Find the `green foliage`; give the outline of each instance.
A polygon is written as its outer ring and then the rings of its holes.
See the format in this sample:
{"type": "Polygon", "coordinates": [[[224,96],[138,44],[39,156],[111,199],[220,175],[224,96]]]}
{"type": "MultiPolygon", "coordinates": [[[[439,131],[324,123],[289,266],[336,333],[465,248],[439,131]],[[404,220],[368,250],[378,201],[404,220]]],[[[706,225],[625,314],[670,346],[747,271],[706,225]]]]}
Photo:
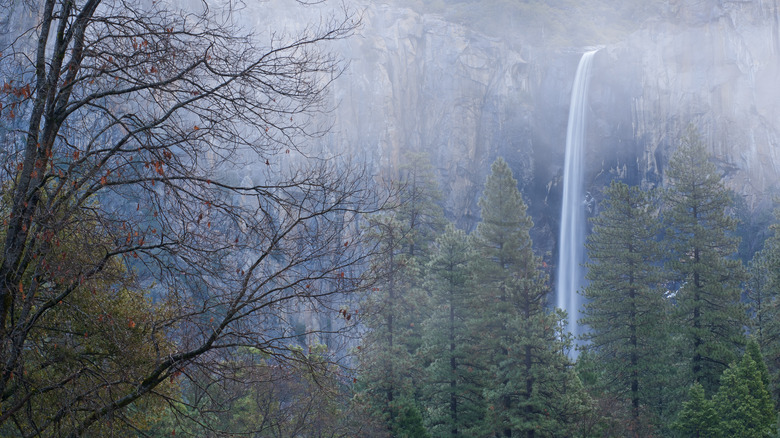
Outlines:
{"type": "Polygon", "coordinates": [[[427,296],[417,287],[412,287],[413,283],[422,284],[416,259],[408,256],[405,237],[410,233],[407,225],[390,216],[382,216],[369,219],[372,230],[378,231],[376,238],[381,248],[381,255],[373,261],[378,264],[377,271],[382,272],[382,281],[377,283],[361,306],[362,319],[369,331],[364,335],[360,355],[360,365],[366,385],[363,390],[370,404],[377,413],[387,419],[388,426],[394,422],[395,412],[392,407],[397,398],[410,396],[415,389],[415,382],[419,381],[422,365],[416,355],[422,341],[421,324],[427,308],[427,296]]]}
{"type": "Polygon", "coordinates": [[[442,209],[436,202],[441,198],[429,162],[423,155],[407,155],[408,164],[400,169],[397,186],[399,207],[391,214],[385,214],[368,218],[369,226],[379,248],[378,255],[373,261],[380,279],[362,306],[363,320],[368,328],[360,356],[362,375],[365,383],[363,394],[373,410],[384,419],[389,430],[393,430],[400,414],[398,400],[403,399],[418,404],[425,365],[420,352],[423,341],[423,322],[430,313],[428,292],[423,289],[424,263],[430,257],[433,240],[443,228],[444,221],[442,209]]]}
{"type": "Polygon", "coordinates": [[[759,345],[755,338],[750,337],[746,349],[746,354],[750,356],[755,363],[763,385],[765,388],[769,388],[771,381],[767,365],[766,364],[759,345]]]}
{"type": "Polygon", "coordinates": [[[451,226],[431,245],[427,234],[414,234],[408,214],[372,219],[386,257],[378,260],[387,271],[384,289],[373,295],[379,305],[368,321],[363,397],[384,417],[387,432],[397,436],[714,436],[768,436],[775,428],[775,410],[767,389],[772,383],[772,366],[766,367],[761,356],[762,343],[775,346],[773,313],[776,257],[772,240],[755,259],[746,298],[751,307],[751,330],[755,335],[738,365],[727,368],[745,342],[743,330],[747,322],[740,299],[740,282],[746,278],[736,254],[735,221],[729,214],[732,202],[695,131],[685,136],[668,169],[669,184],[664,194],[660,220],[655,194],[615,182],[608,189],[587,245],[590,255],[584,322],[591,327],[576,373],[565,353],[571,346],[563,313],[546,309],[547,278],[539,268],[541,261],[533,252],[529,231],[533,225],[508,164],[500,158],[494,163],[479,202],[483,217],[471,237],[451,226]],[[687,402],[681,393],[690,384],[687,402]]]}
{"type": "Polygon", "coordinates": [[[735,437],[758,438],[774,436],[777,430],[775,406],[768,390],[768,373],[757,342],[751,339],[740,362],[732,365],[721,375],[719,389],[711,400],[707,400],[703,387],[697,382],[691,387],[688,401],[684,403],[678,417],[673,426],[682,437],[735,437]]]}
{"type": "Polygon", "coordinates": [[[763,359],[757,349],[757,344],[752,343],[754,347],[750,347],[739,363],[728,368],[721,377],[721,385],[717,393],[713,398],[714,408],[719,419],[718,428],[718,436],[729,437],[761,438],[770,436],[775,428],[775,417],[774,404],[770,396],[764,381],[766,377],[763,372],[767,369],[763,366],[763,359]],[[754,360],[754,355],[757,355],[758,361],[754,360]]]}
{"type": "MultiPolygon", "coordinates": [[[[538,261],[532,252],[529,232],[533,225],[532,219],[527,215],[527,207],[517,187],[517,180],[513,177],[511,169],[503,158],[498,158],[491,167],[491,174],[487,177],[482,196],[478,203],[481,210],[481,221],[477,226],[474,236],[475,250],[487,261],[482,267],[482,279],[496,285],[511,277],[515,271],[518,277],[533,277],[538,261]]],[[[508,288],[502,287],[503,292],[499,298],[507,299],[508,288]]],[[[534,304],[539,304],[537,299],[534,304]]]]}
{"type": "Polygon", "coordinates": [[[714,393],[718,385],[718,377],[729,363],[735,359],[737,349],[744,344],[743,328],[746,322],[744,307],[740,301],[740,283],[745,277],[741,262],[736,258],[738,239],[732,235],[737,221],[729,215],[731,199],[714,164],[710,160],[704,144],[693,128],[689,128],[671,159],[666,173],[669,181],[664,198],[664,209],[666,232],[664,239],[669,255],[667,267],[679,285],[674,298],[676,302],[674,327],[678,328],[683,341],[682,349],[687,357],[690,371],[689,382],[700,382],[708,394],[714,393]]]}
{"type": "Polygon", "coordinates": [[[425,428],[423,424],[423,418],[418,409],[412,401],[404,398],[393,403],[392,408],[395,413],[393,422],[391,428],[394,437],[401,438],[429,438],[430,436],[425,428]]]}
{"type": "Polygon", "coordinates": [[[702,385],[697,382],[692,385],[689,391],[688,401],[683,403],[683,407],[678,419],[673,426],[683,437],[691,437],[700,438],[717,436],[718,426],[718,418],[712,402],[706,398],[702,385]]]}
{"type": "Polygon", "coordinates": [[[339,368],[328,363],[326,349],[321,345],[315,345],[306,353],[301,349],[291,349],[291,354],[301,360],[297,366],[282,366],[271,361],[267,355],[255,349],[243,348],[214,368],[219,374],[202,369],[181,379],[182,399],[169,405],[163,418],[151,427],[152,437],[183,436],[233,436],[237,435],[271,437],[314,436],[358,436],[374,434],[372,421],[362,407],[353,405],[351,392],[343,383],[339,368]],[[215,382],[225,377],[219,384],[215,382]]]}
{"type": "Polygon", "coordinates": [[[598,216],[592,219],[593,230],[586,244],[591,262],[587,264],[589,284],[583,293],[587,299],[582,322],[590,328],[584,337],[589,342],[583,347],[593,353],[588,357],[597,363],[602,371],[597,377],[604,382],[606,392],[619,399],[624,397],[630,405],[630,418],[624,419],[638,428],[643,412],[648,410],[658,417],[664,386],[661,381],[669,372],[663,361],[668,360],[669,340],[667,334],[667,303],[659,286],[662,277],[661,266],[662,257],[656,237],[660,227],[655,212],[652,194],[614,181],[605,191],[606,196],[598,216]]]}
{"type": "Polygon", "coordinates": [[[745,294],[750,320],[749,330],[766,358],[770,377],[770,391],[776,404],[780,402],[780,300],[778,294],[780,290],[780,238],[778,232],[778,224],[771,227],[773,234],[765,243],[763,250],[756,253],[748,266],[749,278],[746,287],[745,294]]]}
{"type": "Polygon", "coordinates": [[[427,413],[427,423],[433,436],[440,437],[473,435],[483,416],[485,407],[482,396],[482,385],[476,379],[478,375],[475,371],[479,366],[479,358],[475,356],[474,346],[481,340],[475,333],[469,330],[469,323],[474,317],[474,305],[475,283],[471,281],[474,258],[465,233],[449,225],[444,234],[437,239],[436,251],[427,266],[426,289],[431,296],[431,315],[425,324],[424,353],[429,363],[425,371],[424,388],[422,394],[427,413]]]}
{"type": "MultiPolygon", "coordinates": [[[[55,424],[65,430],[78,424],[92,414],[92,409],[118,393],[134,390],[134,383],[143,379],[158,360],[174,351],[166,324],[173,312],[173,303],[163,301],[153,302],[148,291],[138,286],[134,275],[119,258],[112,260],[105,265],[100,274],[84,281],[71,277],[82,266],[89,266],[99,259],[107,237],[95,232],[96,224],[89,218],[83,218],[64,232],[49,235],[50,244],[42,264],[48,268],[45,275],[29,272],[18,286],[19,292],[11,316],[12,320],[22,320],[26,315],[38,313],[36,324],[28,328],[26,348],[20,352],[22,358],[9,374],[9,383],[2,399],[4,410],[11,412],[24,409],[26,420],[3,424],[0,435],[18,435],[30,425],[55,424]],[[68,284],[72,288],[67,295],[57,296],[68,284]]],[[[121,436],[136,430],[147,430],[158,417],[167,400],[178,396],[178,386],[171,381],[160,384],[156,392],[109,417],[102,418],[92,427],[96,434],[121,436]]]]}
{"type": "Polygon", "coordinates": [[[482,220],[478,225],[472,239],[478,262],[475,266],[475,276],[480,291],[475,295],[480,311],[473,322],[473,330],[484,335],[479,347],[487,413],[484,430],[499,434],[549,433],[566,429],[568,423],[574,420],[567,415],[578,410],[558,411],[559,407],[566,405],[565,400],[574,400],[577,386],[569,383],[572,377],[562,341],[566,337],[558,331],[562,315],[558,313],[549,313],[545,308],[545,300],[549,291],[546,282],[547,278],[540,269],[541,261],[533,252],[529,231],[533,225],[507,162],[500,158],[493,164],[480,201],[482,220]]]}
{"type": "Polygon", "coordinates": [[[399,168],[399,200],[400,204],[395,218],[408,226],[409,234],[405,237],[407,254],[411,257],[418,257],[421,261],[421,265],[425,263],[432,243],[435,239],[444,229],[446,222],[441,204],[442,197],[428,155],[423,153],[407,153],[404,157],[406,163],[399,168]]]}

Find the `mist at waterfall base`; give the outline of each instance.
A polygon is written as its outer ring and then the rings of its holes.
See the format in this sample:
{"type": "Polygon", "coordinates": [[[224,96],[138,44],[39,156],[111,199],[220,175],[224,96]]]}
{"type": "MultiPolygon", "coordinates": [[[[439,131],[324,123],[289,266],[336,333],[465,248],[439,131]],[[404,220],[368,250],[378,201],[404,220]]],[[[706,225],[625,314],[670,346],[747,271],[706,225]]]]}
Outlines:
{"type": "MultiPolygon", "coordinates": [[[[614,179],[651,188],[662,184],[664,167],[680,127],[695,123],[729,173],[728,185],[745,198],[751,208],[765,202],[780,170],[774,159],[780,109],[776,74],[780,69],[772,38],[771,15],[761,24],[747,7],[719,10],[718,15],[698,3],[685,1],[669,20],[655,17],[645,25],[634,23],[631,31],[607,41],[568,35],[565,40],[574,44],[606,44],[597,57],[574,48],[551,48],[529,38],[532,33],[519,26],[498,27],[483,7],[461,11],[449,3],[442,14],[429,14],[421,7],[435,2],[398,0],[385,3],[367,3],[357,37],[333,42],[331,48],[348,63],[343,74],[330,87],[333,111],[327,117],[332,129],[316,147],[366,161],[369,172],[386,176],[401,165],[405,151],[423,151],[430,156],[442,191],[442,205],[448,218],[463,230],[472,231],[481,218],[477,202],[492,161],[500,155],[509,162],[536,225],[532,231],[536,250],[551,268],[552,286],[549,303],[568,312],[568,328],[576,338],[584,330],[577,324],[585,273],[582,269],[586,223],[583,185],[594,195],[596,205],[601,199],[600,189],[614,179]],[[392,3],[420,4],[419,8],[392,7],[392,3]],[[737,28],[723,26],[731,21],[741,23],[737,28]],[[590,138],[586,151],[582,151],[585,136],[590,138]],[[581,74],[594,63],[593,74],[581,74]],[[586,135],[585,108],[590,118],[586,135]],[[479,32],[490,30],[489,38],[479,32]],[[575,142],[572,131],[580,133],[575,142]]],[[[258,29],[281,27],[290,29],[328,14],[328,2],[292,11],[288,3],[276,0],[250,5],[242,18],[258,29]]],[[[461,9],[472,2],[457,2],[461,9]]]]}
{"type": "MultiPolygon", "coordinates": [[[[592,60],[598,49],[584,53],[579,63],[573,85],[567,131],[563,184],[564,184],[559,237],[559,251],[556,296],[556,306],[568,312],[567,329],[576,337],[581,333],[577,323],[581,301],[578,291],[584,284],[584,274],[581,266],[583,262],[586,226],[585,222],[583,181],[587,100],[592,60]]],[[[571,352],[576,357],[576,348],[571,352]]]]}
{"type": "MultiPolygon", "coordinates": [[[[729,184],[753,206],[761,203],[780,171],[774,159],[780,109],[777,97],[777,52],[772,41],[772,15],[759,19],[760,6],[724,4],[715,9],[708,2],[678,1],[671,10],[667,2],[650,1],[632,16],[637,22],[623,23],[621,34],[609,33],[607,40],[574,32],[574,20],[564,22],[565,37],[532,31],[516,24],[519,19],[534,21],[519,12],[542,12],[522,9],[515,14],[475,6],[476,2],[393,1],[380,3],[356,2],[365,6],[359,35],[331,46],[349,65],[331,87],[333,107],[332,131],[317,146],[366,161],[370,172],[386,175],[401,165],[404,151],[425,151],[433,161],[442,191],[444,213],[462,229],[471,231],[479,220],[478,200],[490,165],[498,155],[509,161],[535,221],[534,242],[539,255],[552,254],[546,262],[554,268],[555,294],[550,303],[568,310],[571,330],[576,334],[577,290],[582,283],[582,245],[565,243],[559,228],[573,214],[580,215],[583,192],[565,197],[556,175],[571,172],[564,163],[564,136],[576,61],[569,51],[540,45],[563,38],[562,44],[607,44],[595,59],[597,72],[591,84],[589,164],[580,176],[598,202],[600,189],[613,178],[650,187],[661,184],[664,165],[680,126],[697,123],[721,162],[730,169],[729,184]],[[569,259],[579,280],[567,280],[556,265],[569,259]],[[506,26],[496,26],[497,20],[515,19],[506,26]]],[[[259,29],[283,27],[289,29],[327,15],[328,2],[293,11],[287,2],[275,0],[249,5],[242,17],[259,29]]],[[[592,12],[576,7],[565,13],[592,18],[592,12]]],[[[630,8],[628,3],[612,2],[612,8],[630,8]]],[[[558,13],[535,22],[563,19],[558,13]]],[[[606,31],[608,26],[594,26],[589,31],[606,31]]]]}

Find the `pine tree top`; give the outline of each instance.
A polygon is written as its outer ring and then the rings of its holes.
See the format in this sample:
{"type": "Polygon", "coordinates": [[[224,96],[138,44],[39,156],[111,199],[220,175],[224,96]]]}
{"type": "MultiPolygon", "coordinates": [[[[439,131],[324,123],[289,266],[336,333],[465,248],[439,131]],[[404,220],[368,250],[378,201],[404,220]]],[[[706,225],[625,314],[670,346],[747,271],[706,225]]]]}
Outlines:
{"type": "Polygon", "coordinates": [[[533,258],[532,244],[529,232],[533,225],[533,221],[527,214],[527,207],[518,188],[517,180],[513,176],[512,172],[505,160],[499,157],[491,167],[491,173],[487,178],[482,196],[479,201],[482,220],[478,225],[475,234],[477,250],[490,259],[497,262],[503,269],[513,265],[526,272],[535,267],[533,258]]]}

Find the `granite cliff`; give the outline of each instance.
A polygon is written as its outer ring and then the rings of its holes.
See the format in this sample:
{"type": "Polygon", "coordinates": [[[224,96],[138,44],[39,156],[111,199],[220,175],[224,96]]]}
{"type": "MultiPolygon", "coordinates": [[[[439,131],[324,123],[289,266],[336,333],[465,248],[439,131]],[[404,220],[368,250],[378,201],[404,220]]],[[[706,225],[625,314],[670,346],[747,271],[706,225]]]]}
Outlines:
{"type": "MultiPolygon", "coordinates": [[[[389,174],[401,162],[405,151],[428,150],[439,176],[449,217],[468,230],[478,219],[477,199],[490,164],[500,154],[510,163],[531,207],[538,233],[555,240],[569,98],[576,64],[586,47],[554,48],[521,44],[518,38],[500,39],[486,36],[462,24],[384,4],[366,7],[359,36],[340,43],[339,50],[351,64],[333,86],[335,125],[327,141],[335,150],[366,156],[379,173],[389,174]]],[[[741,195],[750,209],[766,207],[780,180],[780,97],[777,11],[773,3],[752,1],[692,2],[670,2],[667,17],[645,22],[625,38],[602,47],[595,59],[590,96],[587,177],[591,193],[598,200],[601,187],[616,176],[630,183],[652,186],[662,184],[664,166],[682,129],[691,123],[698,127],[727,179],[728,186],[741,195]]],[[[552,249],[551,242],[541,248],[552,249]]]]}

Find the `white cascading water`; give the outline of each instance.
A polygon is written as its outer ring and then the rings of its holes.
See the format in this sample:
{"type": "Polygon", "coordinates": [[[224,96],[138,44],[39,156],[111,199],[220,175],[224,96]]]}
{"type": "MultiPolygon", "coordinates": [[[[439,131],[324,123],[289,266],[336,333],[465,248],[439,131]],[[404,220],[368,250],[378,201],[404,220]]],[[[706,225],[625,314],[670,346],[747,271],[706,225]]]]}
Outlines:
{"type": "Polygon", "coordinates": [[[557,282],[557,307],[565,310],[568,314],[568,329],[575,337],[580,334],[577,324],[580,312],[581,300],[577,292],[585,281],[581,266],[583,262],[586,224],[584,199],[583,178],[586,114],[588,88],[592,60],[597,50],[593,50],[583,54],[578,66],[572,90],[567,132],[563,181],[564,185],[559,240],[559,252],[557,282]]]}

